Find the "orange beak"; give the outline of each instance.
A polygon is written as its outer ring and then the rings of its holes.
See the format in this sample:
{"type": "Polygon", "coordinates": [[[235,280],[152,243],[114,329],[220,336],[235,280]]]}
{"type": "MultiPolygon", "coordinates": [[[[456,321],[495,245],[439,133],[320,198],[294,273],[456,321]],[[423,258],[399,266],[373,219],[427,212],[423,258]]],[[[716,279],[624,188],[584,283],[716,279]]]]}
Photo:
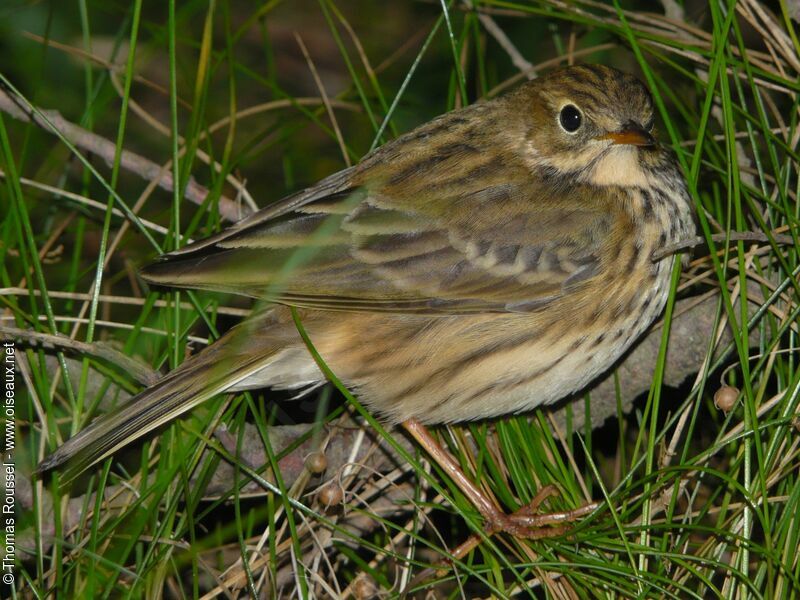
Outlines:
{"type": "Polygon", "coordinates": [[[600,137],[600,139],[609,139],[615,144],[621,144],[632,145],[642,147],[651,147],[656,145],[656,139],[639,124],[631,121],[627,123],[620,131],[606,134],[600,137]]]}

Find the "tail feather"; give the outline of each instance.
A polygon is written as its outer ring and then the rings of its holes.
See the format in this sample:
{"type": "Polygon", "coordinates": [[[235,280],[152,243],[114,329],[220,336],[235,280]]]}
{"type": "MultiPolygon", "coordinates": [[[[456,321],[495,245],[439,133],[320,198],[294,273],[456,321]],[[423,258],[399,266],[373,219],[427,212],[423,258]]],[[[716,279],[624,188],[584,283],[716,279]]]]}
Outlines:
{"type": "Polygon", "coordinates": [[[249,323],[245,322],[236,327],[224,337],[168,374],[162,379],[111,412],[99,418],[66,442],[38,465],[38,474],[63,467],[62,480],[66,484],[94,464],[215,395],[230,389],[246,389],[248,379],[263,383],[263,378],[257,375],[275,362],[281,347],[262,332],[242,331],[249,323]]]}

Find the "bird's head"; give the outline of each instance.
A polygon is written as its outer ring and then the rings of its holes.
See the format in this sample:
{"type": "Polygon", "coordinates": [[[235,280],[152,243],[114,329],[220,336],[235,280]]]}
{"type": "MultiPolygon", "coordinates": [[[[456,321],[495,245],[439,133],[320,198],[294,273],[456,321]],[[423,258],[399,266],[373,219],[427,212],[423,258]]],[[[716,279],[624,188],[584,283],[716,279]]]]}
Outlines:
{"type": "Polygon", "coordinates": [[[511,97],[511,101],[522,104],[519,108],[530,125],[527,129],[526,138],[528,160],[534,166],[570,180],[601,185],[643,185],[646,174],[641,167],[663,152],[653,134],[654,112],[652,99],[646,87],[632,75],[602,65],[580,65],[560,69],[527,84],[511,97]]]}

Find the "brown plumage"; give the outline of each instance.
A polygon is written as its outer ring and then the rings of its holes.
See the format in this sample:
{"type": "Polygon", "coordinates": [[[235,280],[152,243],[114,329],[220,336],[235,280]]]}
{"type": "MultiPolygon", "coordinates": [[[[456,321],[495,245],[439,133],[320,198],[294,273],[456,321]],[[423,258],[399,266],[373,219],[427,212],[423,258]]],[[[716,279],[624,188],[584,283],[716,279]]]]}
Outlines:
{"type": "MultiPolygon", "coordinates": [[[[454,422],[521,412],[576,392],[611,365],[661,312],[668,292],[671,260],[651,261],[653,250],[693,234],[689,196],[672,156],[652,138],[653,106],[647,90],[634,77],[600,65],[566,68],[524,85],[509,95],[443,115],[371,153],[361,163],[248,218],[228,230],[166,256],[143,271],[144,278],[156,284],[233,292],[300,308],[304,325],[323,359],[372,411],[391,421],[454,422]]],[[[42,471],[70,461],[68,477],[218,392],[264,386],[298,389],[324,379],[293,326],[288,309],[280,306],[253,316],[140,395],[75,436],[39,465],[42,471]]]]}

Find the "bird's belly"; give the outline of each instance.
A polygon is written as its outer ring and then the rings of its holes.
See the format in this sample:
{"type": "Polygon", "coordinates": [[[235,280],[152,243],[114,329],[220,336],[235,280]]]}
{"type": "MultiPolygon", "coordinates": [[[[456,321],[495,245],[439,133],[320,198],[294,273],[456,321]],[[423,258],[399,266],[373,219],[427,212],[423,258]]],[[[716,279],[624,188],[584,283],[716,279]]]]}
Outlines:
{"type": "Polygon", "coordinates": [[[471,317],[433,317],[354,315],[341,318],[334,328],[309,326],[315,345],[331,367],[359,396],[370,409],[395,422],[413,418],[429,423],[466,421],[524,411],[553,402],[580,390],[611,366],[643,332],[662,310],[668,291],[668,268],[662,268],[648,288],[630,290],[618,296],[616,304],[606,304],[601,312],[588,310],[578,312],[570,307],[551,307],[534,315],[486,315],[471,317]]]}

